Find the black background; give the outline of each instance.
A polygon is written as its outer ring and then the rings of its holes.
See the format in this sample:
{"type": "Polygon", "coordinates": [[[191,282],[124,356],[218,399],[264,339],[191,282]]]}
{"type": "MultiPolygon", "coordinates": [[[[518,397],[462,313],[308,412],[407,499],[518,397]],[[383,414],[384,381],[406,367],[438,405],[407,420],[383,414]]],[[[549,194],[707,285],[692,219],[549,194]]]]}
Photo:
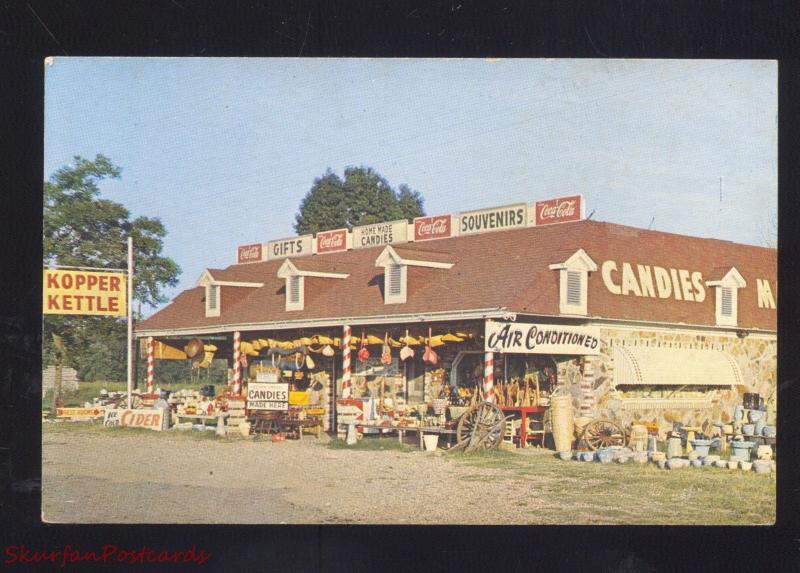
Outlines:
{"type": "MultiPolygon", "coordinates": [[[[0,2],[0,235],[0,446],[12,448],[12,484],[2,484],[0,546],[24,544],[36,549],[58,549],[67,543],[89,551],[107,543],[179,550],[194,544],[213,554],[210,562],[198,569],[221,571],[404,571],[417,573],[491,571],[800,571],[798,464],[798,366],[797,245],[798,177],[800,173],[798,6],[797,2],[631,2],[474,2],[454,0],[427,2],[309,2],[233,1],[212,3],[188,0],[116,2],[31,2],[0,2]],[[43,164],[43,57],[48,56],[243,56],[506,57],[766,58],[779,60],[779,392],[778,521],[776,527],[656,527],[274,526],[55,526],[40,524],[41,227],[43,164]]],[[[186,566],[149,565],[144,570],[192,570],[186,566]]],[[[112,569],[84,563],[73,570],[112,569]]]]}

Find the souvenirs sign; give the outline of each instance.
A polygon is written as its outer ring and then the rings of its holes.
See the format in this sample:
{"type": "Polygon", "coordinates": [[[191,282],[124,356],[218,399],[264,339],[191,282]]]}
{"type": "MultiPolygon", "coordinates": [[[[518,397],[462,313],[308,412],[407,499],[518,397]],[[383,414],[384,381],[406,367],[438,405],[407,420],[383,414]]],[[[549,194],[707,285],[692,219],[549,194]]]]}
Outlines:
{"type": "Polygon", "coordinates": [[[406,220],[392,221],[394,222],[379,223],[357,227],[353,227],[353,248],[364,248],[406,242],[408,225],[406,220]]]}
{"type": "Polygon", "coordinates": [[[490,352],[540,354],[597,355],[600,351],[600,329],[596,326],[569,326],[546,324],[539,324],[508,322],[487,322],[485,329],[485,351],[490,352]]]}
{"type": "Polygon", "coordinates": [[[311,234],[287,239],[272,241],[267,244],[267,260],[273,260],[296,256],[312,255],[312,247],[313,237],[311,234]]]}
{"type": "Polygon", "coordinates": [[[263,260],[262,256],[265,251],[262,244],[258,243],[256,244],[239,246],[237,252],[237,264],[259,262],[263,260]]]}
{"type": "Polygon", "coordinates": [[[451,237],[453,228],[451,215],[436,216],[420,217],[414,219],[414,241],[421,241],[425,240],[446,238],[451,237]]]}
{"type": "Polygon", "coordinates": [[[535,218],[534,222],[536,226],[575,221],[583,219],[584,215],[583,211],[584,205],[581,194],[571,196],[551,199],[537,202],[534,204],[535,218]]]}
{"type": "Polygon", "coordinates": [[[316,238],[316,253],[320,254],[343,251],[347,250],[348,246],[348,233],[347,229],[338,229],[336,230],[326,231],[317,233],[316,238]]]}
{"type": "Polygon", "coordinates": [[[127,304],[126,277],[125,273],[45,269],[43,276],[43,314],[127,316],[127,304]]]}
{"type": "Polygon", "coordinates": [[[289,383],[249,383],[247,391],[247,408],[251,410],[280,410],[284,411],[288,410],[289,390],[289,383]]]}
{"type": "Polygon", "coordinates": [[[527,227],[527,204],[516,204],[506,206],[461,213],[459,217],[459,234],[463,235],[527,227]]]}

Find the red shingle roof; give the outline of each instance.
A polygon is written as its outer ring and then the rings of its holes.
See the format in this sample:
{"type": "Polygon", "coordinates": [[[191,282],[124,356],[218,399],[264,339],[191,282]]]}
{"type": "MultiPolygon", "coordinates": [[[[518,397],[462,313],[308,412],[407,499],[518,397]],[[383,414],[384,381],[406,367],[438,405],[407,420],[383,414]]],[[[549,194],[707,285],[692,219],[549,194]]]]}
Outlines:
{"type": "MultiPolygon", "coordinates": [[[[172,303],[138,325],[137,330],[154,330],[282,321],[468,310],[506,307],[513,312],[546,315],[559,315],[559,272],[549,269],[550,264],[563,262],[581,247],[600,267],[605,260],[615,260],[618,270],[614,277],[618,282],[623,261],[631,264],[635,272],[637,264],[702,272],[703,281],[718,280],[734,265],[748,283],[738,295],[738,323],[741,328],[776,330],[776,310],[758,308],[756,279],[768,279],[776,296],[777,250],[590,221],[473,235],[393,246],[404,258],[455,263],[451,269],[408,267],[407,303],[386,305],[383,301],[383,269],[375,267],[375,261],[384,246],[291,259],[302,270],[350,274],[347,279],[305,277],[305,310],[285,311],[284,281],[276,276],[282,260],[231,266],[221,271],[211,271],[216,280],[264,282],[263,288],[222,287],[221,316],[213,318],[204,317],[203,288],[190,289],[177,296],[172,303]]],[[[590,274],[588,285],[588,316],[593,317],[713,326],[715,322],[715,291],[707,286],[704,302],[616,295],[607,290],[599,270],[590,274]]]]}

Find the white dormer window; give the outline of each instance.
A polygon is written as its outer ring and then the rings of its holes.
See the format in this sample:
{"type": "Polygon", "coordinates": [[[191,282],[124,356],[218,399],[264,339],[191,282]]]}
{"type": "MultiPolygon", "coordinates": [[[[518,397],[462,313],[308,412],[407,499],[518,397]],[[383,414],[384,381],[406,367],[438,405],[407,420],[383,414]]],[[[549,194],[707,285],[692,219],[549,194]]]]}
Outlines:
{"type": "Polygon", "coordinates": [[[277,277],[285,279],[285,307],[286,311],[294,311],[303,310],[305,305],[305,277],[332,278],[344,279],[348,277],[348,274],[310,271],[299,269],[290,259],[286,259],[279,268],[277,273],[277,277]]]}
{"type": "Polygon", "coordinates": [[[409,266],[426,267],[438,269],[450,269],[454,263],[426,260],[417,260],[426,256],[435,258],[436,254],[419,251],[401,251],[409,256],[401,256],[396,249],[389,245],[381,253],[376,260],[375,267],[384,267],[384,304],[401,304],[407,302],[407,270],[409,266]]]}
{"type": "Polygon", "coordinates": [[[550,264],[549,269],[559,271],[559,292],[559,310],[560,314],[581,315],[588,315],[588,273],[597,270],[597,266],[583,249],[579,250],[562,263],[550,264]]]}
{"type": "Polygon", "coordinates": [[[716,326],[737,326],[738,322],[738,289],[746,287],[746,283],[744,279],[735,267],[732,267],[724,277],[717,281],[708,281],[706,285],[716,288],[716,326]]]}
{"type": "Polygon", "coordinates": [[[263,287],[263,283],[234,280],[217,280],[212,272],[219,276],[225,277],[230,272],[225,270],[206,269],[201,276],[196,285],[205,289],[205,293],[204,300],[206,317],[219,317],[221,313],[222,303],[222,286],[231,287],[258,288],[263,287]]]}

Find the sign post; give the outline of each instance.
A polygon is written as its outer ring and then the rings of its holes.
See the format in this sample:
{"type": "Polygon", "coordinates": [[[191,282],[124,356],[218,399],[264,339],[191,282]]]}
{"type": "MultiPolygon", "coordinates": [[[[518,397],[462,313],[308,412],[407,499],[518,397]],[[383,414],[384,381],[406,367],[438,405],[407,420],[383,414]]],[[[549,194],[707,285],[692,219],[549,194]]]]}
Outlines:
{"type": "Polygon", "coordinates": [[[129,236],[127,241],[128,245],[128,258],[127,275],[128,273],[127,290],[127,405],[129,409],[132,407],[133,366],[133,354],[132,350],[133,332],[132,307],[133,283],[133,238],[129,236]]]}

